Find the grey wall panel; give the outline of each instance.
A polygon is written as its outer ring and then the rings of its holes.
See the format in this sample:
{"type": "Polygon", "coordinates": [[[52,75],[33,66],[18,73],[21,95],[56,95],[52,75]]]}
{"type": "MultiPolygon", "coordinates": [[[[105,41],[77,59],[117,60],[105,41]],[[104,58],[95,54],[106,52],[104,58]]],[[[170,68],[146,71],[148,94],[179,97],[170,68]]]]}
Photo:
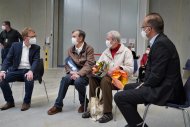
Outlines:
{"type": "Polygon", "coordinates": [[[160,13],[163,18],[165,22],[165,34],[172,40],[176,47],[178,51],[180,58],[182,67],[184,66],[187,59],[190,58],[190,43],[189,45],[190,40],[189,25],[190,21],[190,17],[189,13],[190,9],[190,1],[188,0],[166,0],[168,1],[163,0],[155,1],[156,0],[151,0],[150,3],[150,11],[152,12],[156,12],[160,13]]]}
{"type": "Polygon", "coordinates": [[[137,27],[137,22],[138,6],[138,0],[121,0],[121,15],[120,20],[121,18],[120,25],[120,31],[121,35],[125,38],[132,38],[136,39],[137,27]]]}
{"type": "MultiPolygon", "coordinates": [[[[63,35],[63,39],[64,40],[59,43],[63,43],[63,56],[58,56],[60,57],[64,57],[64,59],[67,55],[66,52],[69,46],[70,48],[71,44],[71,31],[74,29],[79,28],[83,29],[86,33],[87,34],[86,39],[87,42],[94,47],[95,53],[101,53],[105,50],[106,46],[105,43],[106,37],[106,33],[110,31],[111,30],[116,30],[120,32],[124,36],[122,37],[135,38],[136,40],[137,18],[137,1],[139,0],[76,0],[65,0],[64,3],[64,12],[63,35]]],[[[64,64],[64,60],[63,58],[63,62],[64,64]]]]}
{"type": "Polygon", "coordinates": [[[115,30],[119,31],[120,17],[120,0],[101,0],[100,9],[100,45],[102,45],[98,48],[98,52],[100,52],[104,51],[106,47],[105,43],[106,37],[106,33],[110,31],[111,30],[115,30]]]}
{"type": "Polygon", "coordinates": [[[71,37],[72,30],[76,29],[81,28],[82,23],[81,19],[82,21],[82,0],[65,0],[64,5],[64,19],[63,32],[64,30],[63,37],[63,41],[64,39],[63,44],[64,42],[63,49],[63,56],[59,56],[65,58],[66,55],[67,57],[67,49],[72,45],[71,43],[71,39],[72,35],[71,37]]]}
{"type": "MultiPolygon", "coordinates": [[[[97,49],[101,46],[99,46],[100,40],[99,42],[100,38],[100,28],[99,30],[100,23],[99,25],[100,17],[100,0],[83,0],[83,9],[82,20],[83,18],[82,27],[83,29],[86,33],[86,42],[87,42],[96,49],[97,49]]],[[[96,50],[95,53],[98,53],[98,51],[96,50]]]]}

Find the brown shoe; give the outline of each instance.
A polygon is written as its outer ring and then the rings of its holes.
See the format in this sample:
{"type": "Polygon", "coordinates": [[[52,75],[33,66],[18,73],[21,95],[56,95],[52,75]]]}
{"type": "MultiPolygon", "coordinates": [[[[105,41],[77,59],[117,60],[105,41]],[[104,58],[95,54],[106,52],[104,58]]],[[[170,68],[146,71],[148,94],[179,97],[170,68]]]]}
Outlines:
{"type": "MultiPolygon", "coordinates": [[[[78,113],[83,113],[84,111],[84,105],[82,104],[78,109],[78,113]]],[[[87,111],[87,107],[86,106],[85,111],[87,111]]]]}
{"type": "Polygon", "coordinates": [[[13,103],[6,103],[5,105],[0,108],[2,110],[6,110],[10,108],[15,107],[15,104],[13,103]]]}
{"type": "Polygon", "coordinates": [[[30,108],[30,104],[24,103],[23,102],[21,109],[21,111],[25,111],[29,109],[30,108]]]}
{"type": "Polygon", "coordinates": [[[58,108],[54,106],[48,110],[47,114],[49,115],[53,115],[57,113],[62,112],[62,108],[58,108]]]}

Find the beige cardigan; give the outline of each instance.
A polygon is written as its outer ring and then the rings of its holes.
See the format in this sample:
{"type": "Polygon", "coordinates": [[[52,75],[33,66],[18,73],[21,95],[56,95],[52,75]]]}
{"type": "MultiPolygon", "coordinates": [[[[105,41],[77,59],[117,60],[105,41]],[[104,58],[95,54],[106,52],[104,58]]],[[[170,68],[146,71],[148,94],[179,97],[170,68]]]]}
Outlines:
{"type": "Polygon", "coordinates": [[[133,74],[134,67],[134,63],[132,53],[129,49],[122,44],[121,45],[119,49],[116,53],[113,59],[111,53],[111,52],[109,48],[108,48],[103,52],[98,61],[99,62],[104,61],[108,63],[109,63],[109,68],[113,68],[115,66],[119,66],[123,68],[123,70],[127,72],[129,76],[130,75],[133,74]]]}

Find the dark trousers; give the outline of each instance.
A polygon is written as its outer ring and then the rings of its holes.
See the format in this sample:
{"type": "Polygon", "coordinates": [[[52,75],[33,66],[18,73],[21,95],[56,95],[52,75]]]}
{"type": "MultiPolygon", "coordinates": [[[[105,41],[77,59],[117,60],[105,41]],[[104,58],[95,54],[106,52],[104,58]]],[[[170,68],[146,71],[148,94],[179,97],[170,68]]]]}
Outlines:
{"type": "Polygon", "coordinates": [[[80,77],[75,80],[70,79],[71,75],[69,74],[68,74],[64,77],[63,77],[60,83],[59,91],[58,96],[55,102],[54,106],[59,107],[57,108],[62,108],[63,106],[63,99],[64,99],[69,86],[70,85],[74,85],[77,90],[79,94],[79,100],[81,105],[84,104],[85,100],[86,91],[86,87],[88,84],[88,78],[86,77],[80,77]]]}
{"type": "Polygon", "coordinates": [[[24,75],[28,72],[28,69],[19,69],[19,70],[11,72],[7,72],[6,76],[4,80],[0,82],[0,86],[1,88],[6,102],[10,103],[14,103],[14,99],[12,93],[12,91],[10,87],[9,82],[21,81],[23,82],[24,80],[25,84],[25,92],[24,103],[28,103],[27,104],[31,103],[31,98],[34,85],[34,80],[30,81],[28,81],[24,75]]]}
{"type": "Polygon", "coordinates": [[[104,108],[103,112],[105,113],[109,113],[112,112],[112,101],[113,99],[112,94],[112,90],[117,90],[117,89],[112,83],[112,79],[110,77],[106,76],[102,77],[104,78],[93,77],[89,78],[89,82],[90,88],[89,93],[90,91],[89,95],[90,97],[94,97],[96,96],[96,92],[95,92],[97,87],[100,87],[102,91],[103,101],[103,110],[104,108]]]}
{"type": "Polygon", "coordinates": [[[124,90],[115,94],[114,98],[115,102],[125,119],[130,127],[140,127],[143,125],[137,126],[138,124],[143,122],[142,118],[141,117],[137,111],[137,104],[140,104],[147,103],[144,97],[143,97],[145,89],[142,87],[139,89],[134,89],[140,84],[136,83],[132,83],[134,84],[127,84],[124,88],[124,90]]]}
{"type": "Polygon", "coordinates": [[[146,68],[144,67],[140,67],[139,70],[139,76],[138,77],[140,82],[143,82],[144,81],[145,73],[146,68]]]}
{"type": "Polygon", "coordinates": [[[3,48],[2,50],[1,48],[1,52],[2,64],[5,59],[8,53],[10,48],[3,48]]]}

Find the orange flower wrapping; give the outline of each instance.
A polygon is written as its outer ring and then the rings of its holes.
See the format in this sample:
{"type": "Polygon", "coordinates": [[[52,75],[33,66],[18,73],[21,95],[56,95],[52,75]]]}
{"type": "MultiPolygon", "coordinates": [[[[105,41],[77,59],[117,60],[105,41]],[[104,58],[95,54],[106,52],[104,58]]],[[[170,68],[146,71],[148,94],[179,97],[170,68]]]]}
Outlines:
{"type": "Polygon", "coordinates": [[[126,72],[122,70],[115,70],[112,74],[112,83],[119,89],[123,89],[123,87],[127,84],[128,80],[128,76],[126,72]]]}

